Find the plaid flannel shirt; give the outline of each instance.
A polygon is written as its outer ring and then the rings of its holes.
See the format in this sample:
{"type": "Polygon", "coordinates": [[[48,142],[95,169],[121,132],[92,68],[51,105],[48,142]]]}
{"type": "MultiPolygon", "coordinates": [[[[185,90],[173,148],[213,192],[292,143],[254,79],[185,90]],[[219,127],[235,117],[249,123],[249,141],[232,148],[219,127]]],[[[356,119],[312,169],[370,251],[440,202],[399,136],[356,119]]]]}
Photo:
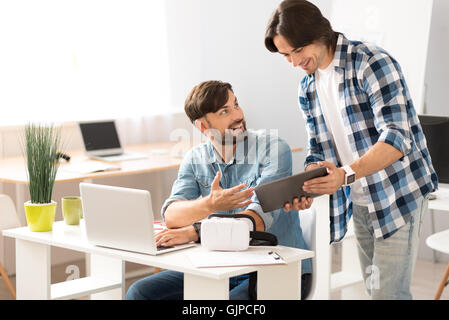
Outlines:
{"type": "MultiPolygon", "coordinates": [[[[403,157],[386,168],[361,179],[363,190],[368,197],[368,208],[373,224],[375,238],[387,238],[409,221],[411,214],[418,206],[418,201],[437,188],[437,177],[432,165],[425,138],[411,99],[405,80],[398,62],[385,51],[370,44],[348,40],[344,35],[339,34],[334,56],[335,70],[341,76],[338,84],[340,99],[344,99],[344,107],[340,110],[354,159],[361,157],[378,141],[388,143],[402,152],[403,157]]],[[[326,126],[316,89],[314,74],[304,76],[299,89],[299,103],[304,115],[309,140],[305,166],[324,160],[342,166],[337,157],[333,140],[326,126]]],[[[330,218],[331,242],[342,240],[347,230],[347,224],[352,214],[352,205],[349,186],[341,188],[330,196],[330,218]]]]}

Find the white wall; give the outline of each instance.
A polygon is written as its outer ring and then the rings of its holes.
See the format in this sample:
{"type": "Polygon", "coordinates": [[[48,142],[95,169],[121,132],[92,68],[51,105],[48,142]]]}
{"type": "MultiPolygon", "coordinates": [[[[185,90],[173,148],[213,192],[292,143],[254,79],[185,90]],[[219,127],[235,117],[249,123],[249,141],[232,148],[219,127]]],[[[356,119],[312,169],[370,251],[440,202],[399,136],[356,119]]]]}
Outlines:
{"type": "Polygon", "coordinates": [[[425,80],[426,86],[426,114],[444,115],[445,116],[449,115],[449,105],[447,97],[447,91],[449,88],[449,28],[449,1],[445,0],[434,0],[430,33],[429,42],[428,58],[427,60],[425,80]]]}
{"type": "Polygon", "coordinates": [[[334,0],[332,6],[331,23],[334,29],[344,33],[349,38],[373,43],[383,48],[399,62],[416,109],[421,114],[424,102],[424,80],[429,34],[433,0],[394,0],[334,0]],[[398,14],[401,10],[403,14],[398,14]]]}

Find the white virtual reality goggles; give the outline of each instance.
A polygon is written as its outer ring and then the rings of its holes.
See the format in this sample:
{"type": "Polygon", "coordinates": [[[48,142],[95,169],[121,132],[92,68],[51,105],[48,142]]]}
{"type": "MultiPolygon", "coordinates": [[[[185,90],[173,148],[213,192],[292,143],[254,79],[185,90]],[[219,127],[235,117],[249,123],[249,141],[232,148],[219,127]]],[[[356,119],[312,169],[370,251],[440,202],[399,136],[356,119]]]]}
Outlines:
{"type": "Polygon", "coordinates": [[[255,221],[252,216],[244,214],[210,214],[207,220],[206,220],[201,223],[200,238],[201,245],[208,250],[231,251],[242,251],[247,250],[249,246],[258,246],[263,245],[276,246],[278,242],[276,236],[270,233],[266,232],[255,231],[256,227],[255,221]]]}

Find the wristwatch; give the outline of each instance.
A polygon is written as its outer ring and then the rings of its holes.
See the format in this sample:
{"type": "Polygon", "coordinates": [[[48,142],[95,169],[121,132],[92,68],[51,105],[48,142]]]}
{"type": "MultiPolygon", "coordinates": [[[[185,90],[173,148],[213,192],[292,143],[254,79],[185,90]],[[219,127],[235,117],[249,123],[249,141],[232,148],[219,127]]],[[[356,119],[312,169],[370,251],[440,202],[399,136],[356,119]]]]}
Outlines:
{"type": "Polygon", "coordinates": [[[198,236],[198,240],[194,242],[199,243],[201,243],[201,237],[200,239],[201,233],[201,222],[197,222],[193,223],[194,230],[195,230],[198,236]]]}
{"type": "Polygon", "coordinates": [[[345,165],[347,166],[343,166],[342,168],[345,172],[344,182],[343,186],[347,186],[355,182],[355,173],[349,165],[345,165]]]}

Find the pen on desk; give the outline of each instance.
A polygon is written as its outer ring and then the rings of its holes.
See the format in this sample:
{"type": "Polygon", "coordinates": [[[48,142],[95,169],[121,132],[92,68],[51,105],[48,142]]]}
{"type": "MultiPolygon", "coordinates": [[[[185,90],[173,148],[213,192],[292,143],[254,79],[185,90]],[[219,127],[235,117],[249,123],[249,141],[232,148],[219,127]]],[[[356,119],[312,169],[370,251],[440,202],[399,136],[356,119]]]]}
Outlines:
{"type": "Polygon", "coordinates": [[[273,251],[271,251],[267,254],[272,255],[273,255],[273,256],[275,260],[279,260],[283,258],[277,253],[273,251]]]}

